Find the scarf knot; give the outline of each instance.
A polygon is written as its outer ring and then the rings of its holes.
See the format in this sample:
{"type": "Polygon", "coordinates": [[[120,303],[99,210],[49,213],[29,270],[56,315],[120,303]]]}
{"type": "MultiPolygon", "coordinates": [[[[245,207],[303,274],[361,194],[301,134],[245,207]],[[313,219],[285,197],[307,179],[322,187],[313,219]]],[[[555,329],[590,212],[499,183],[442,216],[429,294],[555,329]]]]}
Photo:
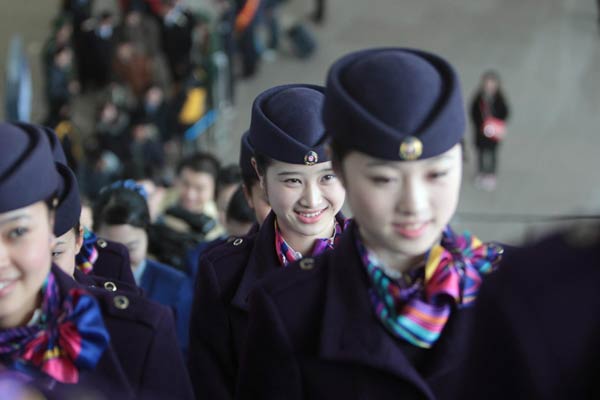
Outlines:
{"type": "Polygon", "coordinates": [[[61,299],[56,281],[51,271],[42,289],[43,297],[41,315],[34,323],[29,325],[0,331],[0,358],[12,362],[14,369],[21,370],[35,369],[44,373],[62,383],[77,383],[79,379],[79,370],[94,370],[109,342],[109,335],[105,327],[98,304],[94,298],[81,288],[73,288],[61,299]]]}
{"type": "Polygon", "coordinates": [[[393,279],[385,274],[383,267],[362,243],[357,234],[357,246],[371,283],[370,297],[376,314],[385,327],[394,335],[422,348],[431,348],[439,337],[448,320],[453,307],[461,308],[470,306],[474,303],[484,276],[497,268],[503,252],[503,248],[495,244],[485,244],[470,234],[457,235],[447,226],[443,232],[441,241],[430,249],[426,256],[425,266],[402,275],[402,279],[393,279]]]}

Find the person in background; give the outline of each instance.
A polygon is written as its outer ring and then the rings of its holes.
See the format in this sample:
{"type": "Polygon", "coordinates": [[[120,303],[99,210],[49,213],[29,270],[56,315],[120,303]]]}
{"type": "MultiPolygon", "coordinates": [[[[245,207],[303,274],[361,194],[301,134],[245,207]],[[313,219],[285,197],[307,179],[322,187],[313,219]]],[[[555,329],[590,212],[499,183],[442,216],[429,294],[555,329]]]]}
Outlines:
{"type": "Polygon", "coordinates": [[[247,235],[253,228],[256,222],[254,211],[249,205],[244,194],[242,187],[239,185],[232,196],[227,207],[225,219],[225,227],[226,231],[230,237],[241,237],[247,235]]]}
{"type": "Polygon", "coordinates": [[[191,306],[192,292],[191,283],[185,275],[169,266],[148,258],[148,239],[147,230],[150,223],[150,217],[143,188],[132,180],[117,182],[101,192],[94,205],[94,228],[101,237],[121,243],[127,247],[131,261],[131,266],[137,285],[142,288],[148,298],[171,308],[174,312],[177,331],[178,341],[184,355],[187,351],[189,324],[189,315],[191,306]]]}
{"type": "Polygon", "coordinates": [[[216,200],[219,222],[223,226],[225,226],[225,215],[231,198],[240,185],[241,181],[241,172],[238,165],[229,165],[224,167],[220,168],[217,179],[216,200]]]}
{"type": "Polygon", "coordinates": [[[509,108],[502,90],[499,75],[493,71],[486,71],[481,78],[481,83],[471,103],[471,117],[473,125],[475,139],[475,143],[478,155],[478,173],[475,183],[484,189],[490,191],[496,189],[497,173],[497,154],[501,139],[492,136],[485,128],[485,122],[488,117],[492,117],[504,122],[509,118],[509,108]]]}

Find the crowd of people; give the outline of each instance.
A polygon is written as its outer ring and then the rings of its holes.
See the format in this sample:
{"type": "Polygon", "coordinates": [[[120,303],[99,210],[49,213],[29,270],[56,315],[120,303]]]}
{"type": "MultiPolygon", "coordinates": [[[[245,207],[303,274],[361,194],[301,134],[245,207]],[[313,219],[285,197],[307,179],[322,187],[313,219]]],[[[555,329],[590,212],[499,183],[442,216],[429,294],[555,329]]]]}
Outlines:
{"type": "MultiPolygon", "coordinates": [[[[577,227],[534,245],[517,248],[455,231],[449,226],[460,201],[467,113],[457,70],[441,56],[421,50],[398,48],[374,48],[349,53],[332,63],[324,85],[290,84],[268,88],[254,99],[247,131],[241,136],[239,163],[225,166],[211,153],[199,151],[177,155],[171,175],[165,175],[165,146],[179,131],[167,124],[165,137],[147,115],[137,116],[114,99],[133,97],[144,115],[147,97],[164,99],[166,89],[155,82],[136,93],[133,83],[111,82],[114,64],[100,75],[102,65],[93,63],[62,80],[69,93],[109,84],[111,97],[102,99],[96,131],[78,153],[74,138],[64,126],[70,100],[60,103],[49,127],[21,122],[0,124],[0,393],[8,398],[98,399],[322,399],[326,398],[375,399],[537,399],[594,398],[599,394],[595,382],[597,322],[588,316],[600,299],[595,293],[599,236],[598,226],[577,227]],[[353,212],[350,219],[341,212],[344,203],[353,212]]],[[[495,184],[495,151],[504,134],[508,110],[496,72],[486,72],[470,109],[479,153],[478,184],[491,191],[495,184]]],[[[71,63],[73,49],[81,45],[90,52],[93,40],[122,32],[107,13],[90,21],[82,1],[64,2],[71,22],[60,22],[52,43],[68,39],[49,53],[49,75],[55,61],[71,63]]],[[[122,1],[125,21],[187,20],[177,1],[131,1],[122,1]]],[[[181,58],[170,59],[167,49],[146,50],[164,54],[173,87],[185,87],[181,58]]]]}

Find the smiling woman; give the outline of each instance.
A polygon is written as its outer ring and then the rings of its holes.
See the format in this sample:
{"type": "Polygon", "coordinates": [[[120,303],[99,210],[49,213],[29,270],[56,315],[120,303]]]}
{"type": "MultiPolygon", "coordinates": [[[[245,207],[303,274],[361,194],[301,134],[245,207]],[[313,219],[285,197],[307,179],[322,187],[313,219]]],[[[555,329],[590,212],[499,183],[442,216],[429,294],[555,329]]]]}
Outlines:
{"type": "MultiPolygon", "coordinates": [[[[0,127],[0,372],[15,371],[14,376],[53,398],[67,398],[84,396],[107,398],[113,394],[118,398],[139,398],[151,393],[163,398],[192,399],[182,359],[176,347],[171,313],[130,293],[120,292],[112,282],[112,291],[79,285],[72,277],[74,254],[70,255],[68,274],[52,263],[52,252],[56,251],[54,231],[72,230],[72,222],[61,221],[55,225],[55,206],[65,199],[65,187],[47,139],[55,134],[35,125],[2,123],[0,127]]],[[[74,240],[61,242],[58,246],[75,247],[74,240]]]]}
{"type": "Polygon", "coordinates": [[[196,294],[191,322],[190,337],[190,371],[198,398],[233,398],[235,393],[237,369],[240,359],[240,352],[245,335],[248,308],[247,299],[250,292],[260,279],[283,270],[288,264],[305,256],[320,254],[336,246],[345,227],[345,220],[339,212],[343,204],[345,192],[333,170],[325,149],[325,133],[320,114],[323,101],[323,87],[297,84],[274,87],[260,94],[254,101],[249,132],[242,138],[253,151],[251,164],[259,181],[259,186],[272,209],[255,235],[234,239],[229,243],[213,250],[200,260],[196,294]]]}

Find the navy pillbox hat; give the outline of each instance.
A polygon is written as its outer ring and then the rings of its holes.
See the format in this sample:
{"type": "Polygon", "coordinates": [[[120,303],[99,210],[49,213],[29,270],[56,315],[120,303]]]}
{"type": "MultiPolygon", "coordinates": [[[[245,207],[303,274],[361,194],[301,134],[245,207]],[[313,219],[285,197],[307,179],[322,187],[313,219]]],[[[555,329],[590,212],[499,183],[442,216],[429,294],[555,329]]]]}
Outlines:
{"type": "Polygon", "coordinates": [[[0,123],[0,212],[6,212],[31,205],[39,201],[43,201],[54,195],[59,187],[59,177],[54,165],[52,154],[47,137],[42,130],[32,125],[20,124],[0,123]]]}
{"type": "Polygon", "coordinates": [[[323,94],[324,88],[315,85],[299,84],[292,84],[271,88],[260,94],[255,100],[253,104],[250,129],[248,135],[256,153],[282,162],[311,165],[328,160],[325,148],[326,138],[321,116],[324,98],[323,94]]]}
{"type": "Polygon", "coordinates": [[[247,177],[254,177],[258,178],[254,169],[251,163],[251,160],[254,155],[254,149],[249,139],[249,132],[245,132],[242,136],[241,141],[240,152],[239,165],[242,172],[242,176],[247,177]]]}
{"type": "Polygon", "coordinates": [[[332,138],[348,147],[375,157],[394,161],[424,159],[437,156],[449,150],[462,139],[466,126],[464,106],[459,79],[453,67],[439,56],[418,50],[395,48],[379,48],[355,52],[343,57],[333,64],[329,71],[326,85],[323,118],[326,129],[332,138]]]}

